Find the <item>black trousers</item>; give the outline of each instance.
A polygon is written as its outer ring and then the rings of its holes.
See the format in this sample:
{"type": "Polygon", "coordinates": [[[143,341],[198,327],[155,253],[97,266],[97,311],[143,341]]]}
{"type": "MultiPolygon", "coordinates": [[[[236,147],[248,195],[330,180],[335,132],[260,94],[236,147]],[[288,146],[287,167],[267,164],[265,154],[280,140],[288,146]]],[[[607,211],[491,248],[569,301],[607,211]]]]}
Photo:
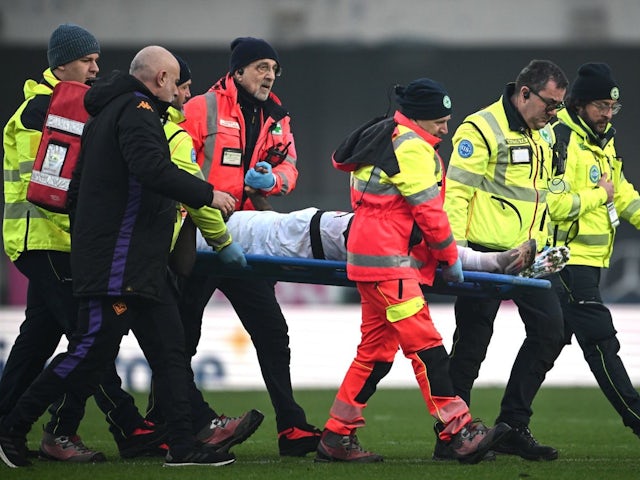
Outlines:
{"type": "Polygon", "coordinates": [[[567,265],[553,281],[554,288],[560,299],[565,321],[565,340],[568,345],[574,335],[593,374],[603,393],[621,417],[624,425],[632,429],[635,434],[640,436],[640,396],[633,386],[623,363],[618,354],[620,346],[610,311],[602,302],[599,286],[601,273],[601,269],[596,267],[573,265],[567,265]]]}
{"type": "MultiPolygon", "coordinates": [[[[7,359],[0,381],[0,416],[8,413],[42,370],[54,352],[63,335],[70,336],[76,325],[78,314],[78,303],[72,294],[70,257],[68,253],[52,251],[30,251],[22,254],[15,262],[16,267],[28,278],[27,302],[24,320],[20,327],[20,331],[7,359]]],[[[115,364],[111,364],[104,372],[94,398],[110,423],[110,429],[116,441],[123,439],[142,423],[143,419],[135,406],[133,398],[121,388],[121,382],[115,368],[115,364]]],[[[45,427],[46,431],[57,436],[75,434],[84,412],[85,401],[69,392],[60,396],[50,407],[51,420],[45,427]]]]}
{"type": "MultiPolygon", "coordinates": [[[[562,313],[558,299],[553,290],[531,289],[513,299],[517,306],[524,326],[526,335],[514,362],[501,403],[500,413],[496,421],[518,424],[528,425],[532,414],[531,404],[547,373],[552,367],[563,346],[563,326],[562,313]]],[[[450,373],[455,393],[470,405],[471,399],[471,390],[487,351],[493,332],[494,321],[501,303],[500,299],[467,297],[458,297],[455,303],[456,326],[450,358],[450,373]]]]}
{"type": "Polygon", "coordinates": [[[167,279],[162,294],[163,301],[155,301],[138,298],[124,298],[104,297],[80,300],[77,328],[71,337],[67,352],[57,355],[27,390],[3,421],[3,425],[19,434],[25,434],[53,400],[65,393],[84,400],[96,390],[106,365],[112,365],[117,355],[122,336],[131,328],[152,369],[158,394],[167,400],[164,414],[168,424],[170,449],[185,452],[193,447],[194,438],[191,432],[191,421],[187,393],[188,374],[185,367],[184,336],[175,298],[171,285],[167,279]]]}
{"type": "Polygon", "coordinates": [[[307,423],[304,411],[296,402],[293,395],[290,373],[290,356],[288,327],[275,295],[275,283],[260,279],[242,279],[220,278],[194,274],[185,280],[179,305],[182,320],[184,324],[187,358],[195,355],[200,338],[204,310],[215,290],[219,289],[229,300],[246,330],[249,334],[255,347],[263,378],[276,414],[276,421],[278,432],[293,426],[302,426],[307,423]]]}

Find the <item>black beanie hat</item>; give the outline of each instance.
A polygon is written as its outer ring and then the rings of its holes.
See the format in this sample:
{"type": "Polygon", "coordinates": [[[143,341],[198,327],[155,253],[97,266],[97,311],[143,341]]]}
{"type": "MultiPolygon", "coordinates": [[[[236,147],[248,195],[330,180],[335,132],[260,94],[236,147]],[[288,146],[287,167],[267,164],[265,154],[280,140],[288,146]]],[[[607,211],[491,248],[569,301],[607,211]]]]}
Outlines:
{"type": "Polygon", "coordinates": [[[229,62],[229,73],[233,73],[239,69],[244,67],[257,60],[262,59],[271,59],[277,62],[280,67],[279,57],[275,49],[270,45],[265,40],[251,37],[238,37],[230,43],[231,50],[231,54],[229,62]]]}
{"type": "Polygon", "coordinates": [[[612,77],[610,67],[604,63],[585,63],[578,70],[578,75],[571,89],[570,95],[571,99],[588,101],[609,99],[614,100],[619,100],[620,94],[618,83],[612,77]]]}
{"type": "Polygon", "coordinates": [[[49,66],[52,70],[60,66],[78,59],[90,54],[96,53],[100,54],[100,46],[96,38],[90,32],[77,25],[68,23],[59,25],[50,36],[48,47],[47,55],[49,66]]]}
{"type": "Polygon", "coordinates": [[[174,56],[178,62],[180,67],[180,75],[177,84],[179,86],[192,79],[192,75],[188,64],[179,56],[174,53],[174,56]]]}
{"type": "Polygon", "coordinates": [[[449,96],[443,85],[429,78],[420,78],[409,83],[406,87],[400,86],[395,86],[396,101],[400,107],[400,112],[409,118],[420,120],[431,120],[441,118],[451,114],[452,110],[452,104],[449,96]]]}

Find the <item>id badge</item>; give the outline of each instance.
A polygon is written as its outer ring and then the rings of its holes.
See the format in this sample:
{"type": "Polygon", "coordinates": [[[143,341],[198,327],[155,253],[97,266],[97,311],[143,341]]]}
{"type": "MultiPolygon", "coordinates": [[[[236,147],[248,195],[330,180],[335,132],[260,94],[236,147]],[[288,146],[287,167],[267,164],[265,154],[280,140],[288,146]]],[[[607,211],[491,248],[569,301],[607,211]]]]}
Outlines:
{"type": "Polygon", "coordinates": [[[532,152],[530,146],[524,146],[520,147],[510,147],[510,155],[512,164],[530,164],[531,162],[532,152]]]}
{"type": "Polygon", "coordinates": [[[620,223],[616,208],[612,201],[606,204],[609,216],[610,222],[613,228],[616,228],[620,223]]]}
{"type": "Polygon", "coordinates": [[[234,166],[238,167],[242,165],[242,150],[234,148],[224,148],[222,154],[222,159],[221,164],[227,166],[234,166]]]}

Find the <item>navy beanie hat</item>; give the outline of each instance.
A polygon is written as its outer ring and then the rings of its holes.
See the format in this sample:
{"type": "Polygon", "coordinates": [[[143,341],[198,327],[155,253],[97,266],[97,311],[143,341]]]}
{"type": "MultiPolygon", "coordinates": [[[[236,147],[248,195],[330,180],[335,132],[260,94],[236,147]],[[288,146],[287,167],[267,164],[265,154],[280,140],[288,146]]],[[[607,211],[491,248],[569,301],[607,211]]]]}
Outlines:
{"type": "Polygon", "coordinates": [[[68,23],[59,25],[51,35],[48,46],[47,55],[49,66],[52,70],[59,66],[73,61],[90,54],[96,53],[100,54],[100,46],[96,38],[89,32],[83,28],[77,25],[68,23]]]}
{"type": "Polygon", "coordinates": [[[189,65],[179,55],[173,54],[179,64],[180,68],[180,75],[177,84],[179,86],[192,79],[191,71],[189,65]]]}
{"type": "Polygon", "coordinates": [[[612,78],[610,67],[604,63],[585,63],[578,70],[578,75],[571,88],[570,95],[571,99],[587,101],[609,99],[612,100],[619,100],[620,95],[619,86],[616,81],[612,78]]]}
{"type": "Polygon", "coordinates": [[[441,118],[450,115],[452,111],[452,104],[449,96],[443,85],[429,78],[420,78],[409,83],[406,87],[400,86],[395,86],[396,101],[400,107],[400,112],[408,118],[420,120],[431,120],[441,118]]]}
{"type": "Polygon", "coordinates": [[[280,61],[276,50],[268,43],[265,40],[251,37],[239,37],[231,42],[231,54],[229,62],[229,73],[233,74],[237,70],[244,67],[257,60],[262,59],[271,59],[277,62],[280,67],[280,61]]]}

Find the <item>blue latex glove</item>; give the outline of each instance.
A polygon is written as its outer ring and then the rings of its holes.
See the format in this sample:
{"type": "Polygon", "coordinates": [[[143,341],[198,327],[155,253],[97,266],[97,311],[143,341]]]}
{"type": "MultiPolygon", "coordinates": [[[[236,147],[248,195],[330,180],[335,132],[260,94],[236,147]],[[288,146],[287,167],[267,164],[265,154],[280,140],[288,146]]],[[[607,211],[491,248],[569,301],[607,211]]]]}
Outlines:
{"type": "Polygon", "coordinates": [[[223,264],[231,266],[240,267],[247,267],[247,262],[244,253],[241,246],[237,242],[233,242],[228,245],[218,252],[218,256],[223,264]]]}
{"type": "Polygon", "coordinates": [[[445,281],[449,282],[462,283],[464,280],[464,276],[463,274],[461,260],[458,258],[454,264],[450,265],[446,265],[442,267],[442,276],[445,281]]]}
{"type": "Polygon", "coordinates": [[[266,190],[270,190],[275,186],[276,180],[274,174],[273,175],[271,166],[268,162],[262,161],[257,163],[255,167],[247,171],[244,180],[245,184],[255,189],[266,190]],[[257,170],[263,170],[263,172],[257,170]]]}

